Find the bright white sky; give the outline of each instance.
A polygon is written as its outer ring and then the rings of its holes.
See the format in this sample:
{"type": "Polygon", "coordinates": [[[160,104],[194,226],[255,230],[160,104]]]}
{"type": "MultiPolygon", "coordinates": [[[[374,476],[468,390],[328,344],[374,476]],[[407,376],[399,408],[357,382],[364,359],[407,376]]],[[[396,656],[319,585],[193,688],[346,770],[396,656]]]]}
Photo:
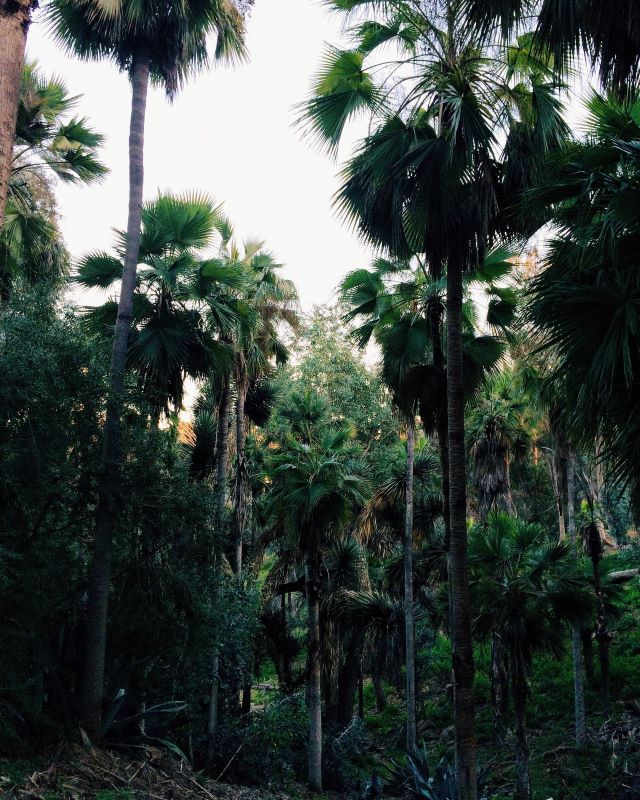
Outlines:
{"type": "MultiPolygon", "coordinates": [[[[170,106],[161,90],[151,90],[147,110],[145,172],[145,198],[152,198],[159,190],[207,192],[223,204],[240,235],[263,239],[296,283],[305,309],[328,301],[345,272],[368,265],[369,254],[333,214],[330,201],[338,185],[338,166],[312,148],[293,127],[293,106],[305,98],[319,65],[325,42],[336,43],[340,37],[340,20],[326,12],[318,0],[257,0],[247,26],[250,63],[235,68],[217,67],[194,78],[170,106]]],[[[107,137],[102,156],[112,171],[102,184],[86,187],[58,186],[62,233],[74,258],[90,250],[111,248],[113,227],[126,227],[128,166],[127,153],[130,94],[128,79],[109,63],[85,63],[69,58],[54,43],[36,16],[29,33],[27,57],[37,59],[46,75],[63,75],[71,93],[84,95],[76,111],[107,137]]],[[[365,131],[354,129],[352,141],[365,131]]]]}

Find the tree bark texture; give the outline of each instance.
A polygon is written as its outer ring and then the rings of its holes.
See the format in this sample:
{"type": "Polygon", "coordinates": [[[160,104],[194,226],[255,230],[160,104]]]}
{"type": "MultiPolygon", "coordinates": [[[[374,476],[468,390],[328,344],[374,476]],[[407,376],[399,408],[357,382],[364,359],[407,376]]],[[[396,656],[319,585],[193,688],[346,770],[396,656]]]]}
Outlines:
{"type": "MultiPolygon", "coordinates": [[[[445,530],[445,547],[448,553],[450,538],[449,488],[448,422],[447,407],[444,397],[437,412],[436,420],[442,485],[443,515],[445,530]]],[[[446,389],[446,367],[442,344],[441,317],[443,312],[439,309],[432,309],[430,313],[430,329],[433,348],[433,365],[443,377],[443,383],[446,389]]]]}
{"type": "Polygon", "coordinates": [[[35,6],[34,0],[0,0],[0,178],[0,228],[3,225],[12,164],[20,90],[27,36],[30,23],[32,10],[35,6]]]}
{"type": "Polygon", "coordinates": [[[495,629],[491,635],[491,689],[494,736],[494,744],[498,747],[503,747],[505,740],[505,721],[504,716],[506,701],[504,694],[505,677],[504,656],[501,636],[495,629]]]}
{"type": "Polygon", "coordinates": [[[223,531],[225,524],[226,509],[228,492],[227,487],[229,456],[229,424],[231,395],[230,390],[230,381],[227,375],[224,380],[221,393],[218,411],[217,447],[216,460],[216,476],[215,521],[217,535],[221,538],[219,545],[223,545],[223,531]]]}
{"type": "Polygon", "coordinates": [[[476,762],[477,756],[474,721],[475,708],[474,687],[474,665],[471,626],[471,613],[468,566],[466,515],[466,458],[464,432],[464,400],[462,344],[462,316],[463,284],[462,265],[450,258],[447,274],[447,402],[448,416],[450,547],[449,570],[452,628],[451,634],[454,689],[455,761],[458,800],[477,800],[476,762]]]}
{"type": "MultiPolygon", "coordinates": [[[[215,501],[214,506],[214,524],[216,533],[219,539],[214,557],[215,561],[214,579],[218,593],[222,576],[223,529],[224,529],[227,498],[227,482],[229,443],[230,385],[229,378],[225,377],[222,388],[218,409],[218,419],[217,436],[215,501]]],[[[212,657],[212,670],[209,712],[207,723],[207,742],[206,765],[210,765],[213,759],[215,739],[218,724],[219,708],[220,660],[216,642],[216,650],[212,657]]]]}
{"type": "MultiPolygon", "coordinates": [[[[583,668],[580,630],[578,626],[572,625],[572,648],[574,687],[574,707],[576,747],[580,749],[584,747],[586,742],[586,722],[584,688],[584,672],[583,668]]],[[[574,452],[568,451],[565,461],[566,471],[567,505],[566,521],[567,525],[567,531],[571,545],[573,556],[577,560],[577,536],[575,512],[576,474],[576,461],[574,452]]]]}
{"type": "Polygon", "coordinates": [[[512,660],[512,687],[514,703],[515,721],[515,753],[516,769],[515,800],[531,800],[532,795],[529,765],[529,751],[526,724],[526,707],[527,687],[526,676],[524,670],[524,665],[518,663],[518,659],[514,656],[512,660]]]}
{"type": "Polygon", "coordinates": [[[250,501],[248,489],[248,480],[246,458],[246,438],[247,434],[245,416],[245,404],[248,390],[249,382],[245,359],[243,353],[239,352],[236,355],[236,469],[234,501],[233,566],[235,575],[241,575],[243,563],[243,541],[250,501]]]}
{"type": "Polygon", "coordinates": [[[407,456],[405,486],[405,520],[404,543],[404,611],[405,633],[405,667],[407,723],[406,728],[406,749],[409,754],[414,755],[417,750],[416,705],[415,652],[415,641],[413,605],[413,541],[414,503],[414,469],[415,447],[415,429],[413,419],[407,423],[407,456]]]}
{"type": "Polygon", "coordinates": [[[81,708],[81,723],[92,741],[98,740],[101,731],[112,540],[122,502],[120,474],[122,464],[121,419],[125,371],[129,334],[132,322],[133,301],[139,252],[144,173],[143,165],[146,104],[149,79],[149,56],[141,51],[135,57],[131,69],[132,95],[129,141],[129,204],[124,265],[110,367],[110,387],[104,430],[103,459],[93,552],[88,581],[87,627],[84,666],[84,677],[81,708]]]}

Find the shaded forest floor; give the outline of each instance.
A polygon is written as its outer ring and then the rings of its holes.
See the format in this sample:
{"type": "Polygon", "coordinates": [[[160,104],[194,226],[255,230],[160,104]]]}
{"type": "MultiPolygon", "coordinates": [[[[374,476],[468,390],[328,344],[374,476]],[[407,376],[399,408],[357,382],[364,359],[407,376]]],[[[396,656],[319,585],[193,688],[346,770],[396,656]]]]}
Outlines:
{"type": "MultiPolygon", "coordinates": [[[[216,775],[223,773],[225,782],[213,781],[195,772],[166,750],[145,748],[140,758],[130,758],[112,751],[88,750],[77,743],[22,758],[0,759],[0,799],[7,800],[306,800],[311,797],[300,781],[305,769],[304,743],[307,725],[302,702],[299,706],[284,703],[268,660],[261,676],[262,684],[253,691],[254,713],[236,720],[227,732],[216,775]]],[[[588,748],[578,753],[573,746],[573,683],[571,657],[538,656],[533,663],[527,712],[530,742],[532,783],[536,800],[640,800],[640,583],[637,579],[625,586],[624,604],[612,624],[611,665],[612,714],[604,716],[598,689],[599,673],[596,647],[593,679],[587,683],[588,748]]],[[[364,722],[356,726],[354,740],[336,751],[329,733],[325,753],[327,785],[344,787],[344,793],[326,792],[322,800],[362,798],[362,788],[375,772],[384,779],[384,799],[411,796],[403,749],[405,719],[403,697],[391,684],[387,684],[387,706],[377,712],[373,687],[368,680],[364,688],[364,722]]],[[[450,645],[445,636],[439,635],[419,643],[419,733],[432,768],[453,750],[450,685],[450,645]]],[[[490,800],[506,800],[512,796],[514,772],[514,743],[511,733],[502,749],[493,748],[489,676],[489,653],[486,646],[476,646],[477,731],[482,765],[487,769],[490,800]]],[[[618,557],[620,569],[638,561],[637,552],[632,558],[618,557]]]]}
{"type": "MultiPolygon", "coordinates": [[[[28,761],[0,762],[0,797],[4,800],[306,800],[308,794],[304,787],[293,785],[282,791],[245,787],[210,780],[198,773],[194,773],[186,764],[165,751],[152,748],[144,748],[144,758],[132,759],[111,751],[92,749],[88,751],[77,745],[61,747],[48,764],[38,768],[28,761]]],[[[326,794],[322,797],[330,800],[334,795],[326,794]]]]}

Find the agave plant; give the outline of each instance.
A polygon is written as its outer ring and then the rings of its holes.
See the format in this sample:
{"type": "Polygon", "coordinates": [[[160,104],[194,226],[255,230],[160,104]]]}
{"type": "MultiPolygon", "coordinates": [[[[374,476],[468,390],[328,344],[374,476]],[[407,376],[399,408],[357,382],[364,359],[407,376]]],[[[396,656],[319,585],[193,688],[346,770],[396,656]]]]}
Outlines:
{"type": "MultiPolygon", "coordinates": [[[[430,767],[426,747],[423,741],[421,750],[413,758],[409,758],[409,765],[413,782],[412,793],[423,800],[458,800],[458,791],[456,785],[456,777],[455,770],[446,757],[441,759],[434,769],[430,767]]],[[[487,796],[486,790],[488,769],[478,769],[478,784],[477,795],[479,800],[484,800],[487,796]]]]}

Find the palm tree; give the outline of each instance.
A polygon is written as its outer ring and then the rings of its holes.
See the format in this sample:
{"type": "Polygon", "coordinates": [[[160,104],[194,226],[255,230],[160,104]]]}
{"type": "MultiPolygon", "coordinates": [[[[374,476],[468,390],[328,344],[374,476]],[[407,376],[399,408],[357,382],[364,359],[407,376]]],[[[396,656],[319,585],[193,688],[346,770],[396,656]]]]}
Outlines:
{"type": "Polygon", "coordinates": [[[108,170],[98,159],[98,151],[104,138],[88,126],[86,119],[68,116],[79,99],[70,96],[67,87],[58,79],[47,79],[40,72],[35,61],[25,64],[21,82],[4,221],[0,235],[2,243],[0,258],[0,298],[5,300],[9,297],[14,281],[22,279],[28,284],[46,281],[56,284],[64,277],[67,267],[66,254],[61,244],[57,226],[51,182],[56,179],[74,183],[88,183],[101,179],[108,170]]]}
{"type": "MultiPolygon", "coordinates": [[[[415,426],[412,418],[405,420],[406,438],[406,450],[404,454],[404,470],[399,470],[380,486],[363,509],[359,517],[356,530],[363,539],[370,539],[375,531],[382,532],[388,528],[392,537],[402,542],[402,606],[404,629],[405,694],[407,711],[406,750],[412,756],[417,752],[417,727],[415,650],[414,539],[425,534],[424,524],[431,525],[433,508],[425,506],[424,483],[435,474],[437,461],[427,448],[415,450],[415,426]],[[418,491],[413,488],[417,483],[418,491]],[[401,519],[401,508],[404,512],[401,519]]],[[[442,512],[441,504],[436,496],[435,503],[438,514],[442,512]]],[[[432,495],[428,500],[434,502],[432,495]]]]}
{"type": "MultiPolygon", "coordinates": [[[[356,505],[364,501],[365,484],[362,478],[353,472],[353,450],[348,429],[328,429],[315,431],[308,429],[309,437],[291,434],[282,442],[280,451],[273,455],[269,471],[272,489],[270,502],[272,513],[278,520],[284,534],[291,539],[305,560],[305,587],[308,611],[309,729],[309,752],[308,779],[311,790],[322,791],[322,714],[321,677],[320,604],[322,551],[331,534],[342,526],[356,505]]],[[[305,405],[315,405],[316,401],[311,395],[300,398],[305,405]]],[[[303,418],[308,416],[304,409],[300,409],[303,418]]]]}
{"type": "Polygon", "coordinates": [[[97,512],[94,551],[90,573],[84,684],[81,719],[90,737],[96,740],[100,732],[107,622],[111,543],[120,505],[119,475],[121,458],[120,421],[129,333],[133,314],[133,301],[140,244],[140,230],[143,188],[144,125],[148,85],[151,80],[163,85],[170,99],[190,74],[207,61],[206,35],[210,32],[217,33],[216,58],[233,59],[244,55],[242,17],[230,0],[194,0],[184,3],[157,3],[151,0],[141,4],[132,0],[122,0],[115,14],[96,13],[93,0],[55,0],[48,6],[57,41],[80,58],[109,58],[130,75],[132,90],[129,148],[129,204],[124,262],[110,369],[110,389],[104,436],[103,475],[97,512]]]}
{"type": "MultiPolygon", "coordinates": [[[[374,335],[381,349],[383,378],[392,391],[395,404],[403,410],[407,419],[407,450],[405,544],[405,585],[407,706],[407,750],[416,753],[415,722],[415,688],[413,646],[413,616],[411,555],[413,504],[413,417],[418,410],[426,435],[437,431],[441,464],[445,530],[445,542],[449,544],[448,459],[445,359],[442,348],[442,320],[447,304],[444,279],[432,280],[418,256],[413,261],[376,258],[370,270],[357,270],[346,277],[342,284],[342,296],[349,306],[346,319],[360,322],[353,334],[359,345],[364,347],[374,335]]],[[[468,395],[486,371],[493,368],[503,352],[504,345],[497,337],[477,335],[475,305],[467,299],[464,308],[464,329],[465,390],[468,395]]],[[[507,304],[513,312],[511,300],[497,295],[492,281],[506,272],[505,253],[494,253],[470,279],[475,283],[482,283],[490,299],[489,314],[492,321],[507,324],[507,304]]]]}
{"type": "Polygon", "coordinates": [[[566,131],[546,65],[539,58],[534,66],[528,41],[511,48],[507,63],[497,61],[468,23],[457,2],[430,2],[428,9],[411,2],[385,3],[336,0],[332,5],[342,12],[372,11],[372,18],[355,25],[353,50],[331,50],[303,113],[308,129],[317,140],[335,153],[347,121],[361,110],[372,114],[371,133],[345,171],[338,202],[344,215],[367,241],[404,256],[419,251],[437,280],[446,266],[447,296],[447,326],[446,345],[449,476],[450,575],[456,745],[456,776],[460,800],[476,798],[473,674],[473,657],[467,557],[463,358],[463,273],[477,268],[496,233],[516,234],[512,193],[530,181],[537,154],[556,146],[566,131]],[[397,45],[398,57],[384,55],[382,63],[364,68],[378,46],[397,45]],[[507,143],[500,153],[496,133],[504,129],[507,143]]]}
{"type": "Polygon", "coordinates": [[[480,518],[484,520],[491,510],[503,510],[511,515],[515,514],[511,486],[510,469],[512,461],[522,455],[529,441],[529,432],[526,422],[527,403],[513,371],[507,370],[489,376],[474,399],[467,418],[467,434],[469,451],[473,461],[472,477],[477,496],[480,518]]]}
{"type": "Polygon", "coordinates": [[[612,16],[607,5],[596,0],[520,0],[464,0],[465,11],[485,30],[495,27],[504,36],[523,26],[530,26],[535,30],[538,47],[551,49],[558,64],[566,63],[567,57],[574,57],[581,53],[590,61],[593,68],[598,70],[602,83],[622,93],[636,86],[640,75],[640,38],[639,29],[640,13],[634,0],[623,0],[616,5],[616,13],[612,16]]]}
{"type": "MultiPolygon", "coordinates": [[[[207,258],[206,252],[216,237],[220,210],[209,197],[192,194],[180,196],[163,195],[143,206],[138,274],[133,305],[134,312],[127,359],[128,366],[138,377],[139,384],[155,414],[181,409],[185,377],[204,380],[217,372],[228,371],[233,363],[233,350],[219,339],[220,330],[207,324],[207,301],[221,303],[220,294],[227,293],[243,285],[244,276],[234,264],[222,267],[216,258],[207,258]]],[[[123,277],[125,232],[118,232],[117,256],[102,252],[90,253],[79,262],[75,281],[86,288],[112,290],[123,277]]],[[[84,316],[92,329],[104,335],[112,335],[117,313],[117,300],[111,299],[100,306],[87,310],[84,316]]]]}
{"type": "Polygon", "coordinates": [[[485,527],[475,526],[470,539],[470,557],[475,615],[474,626],[479,635],[498,637],[505,655],[515,713],[516,753],[516,774],[515,797],[519,800],[532,800],[526,722],[527,681],[533,654],[537,651],[548,651],[557,656],[562,653],[568,626],[582,622],[592,613],[593,600],[585,580],[575,567],[568,544],[564,542],[550,542],[542,526],[523,522],[502,512],[491,513],[485,527]]]}
{"type": "Polygon", "coordinates": [[[298,317],[296,309],[297,293],[293,283],[281,277],[278,272],[281,267],[264,247],[263,242],[244,242],[244,256],[238,260],[246,274],[246,283],[241,298],[253,311],[253,324],[239,324],[235,336],[235,376],[236,472],[234,498],[234,570],[238,575],[242,571],[243,555],[243,541],[249,504],[246,452],[247,425],[245,407],[250,387],[272,371],[274,365],[284,365],[288,360],[288,350],[282,339],[282,326],[286,325],[294,331],[298,326],[298,317]]]}
{"type": "Polygon", "coordinates": [[[543,211],[542,216],[553,222],[558,233],[552,240],[542,269],[531,282],[526,313],[546,357],[542,375],[546,391],[554,398],[559,423],[573,446],[589,450],[599,441],[599,460],[607,465],[612,480],[629,484],[632,494],[639,495],[640,454],[638,450],[638,338],[637,301],[640,289],[633,253],[638,233],[636,211],[640,198],[636,185],[640,163],[635,142],[640,136],[632,100],[620,101],[594,93],[588,103],[588,132],[584,141],[567,145],[559,158],[548,165],[548,178],[528,194],[527,200],[543,211]]]}
{"type": "Polygon", "coordinates": [[[90,128],[87,119],[70,115],[81,97],[70,95],[67,85],[58,78],[46,78],[35,61],[30,61],[24,65],[21,82],[11,170],[11,182],[14,187],[24,182],[24,176],[33,176],[45,181],[50,176],[72,183],[88,183],[102,179],[108,171],[98,158],[98,152],[104,140],[103,136],[90,128]]]}
{"type": "MultiPolygon", "coordinates": [[[[13,144],[19,107],[21,82],[23,71],[27,37],[32,18],[32,13],[39,5],[38,0],[0,0],[0,41],[4,42],[0,58],[0,228],[4,225],[5,208],[8,195],[13,153],[13,144]]],[[[119,4],[119,0],[85,0],[92,5],[92,13],[106,18],[113,14],[119,4]]]]}

